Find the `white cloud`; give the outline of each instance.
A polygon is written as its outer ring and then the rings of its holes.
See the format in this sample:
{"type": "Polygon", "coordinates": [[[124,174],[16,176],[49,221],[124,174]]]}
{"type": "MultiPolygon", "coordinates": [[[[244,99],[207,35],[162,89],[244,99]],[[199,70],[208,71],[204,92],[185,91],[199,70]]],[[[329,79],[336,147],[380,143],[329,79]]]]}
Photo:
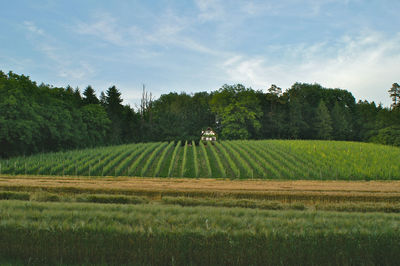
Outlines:
{"type": "Polygon", "coordinates": [[[94,15],[94,19],[95,21],[91,23],[78,22],[75,29],[77,33],[87,35],[92,35],[116,45],[122,46],[126,44],[123,37],[123,33],[118,29],[117,21],[114,17],[107,13],[99,13],[94,15]]]}
{"type": "Polygon", "coordinates": [[[224,4],[217,0],[196,0],[195,2],[199,10],[198,19],[203,22],[210,21],[220,20],[224,17],[225,13],[225,11],[223,5],[224,4]]]}
{"type": "Polygon", "coordinates": [[[24,21],[24,25],[28,31],[30,31],[32,33],[40,35],[44,35],[44,31],[35,25],[35,23],[31,21],[24,21]]]}
{"type": "Polygon", "coordinates": [[[74,81],[80,81],[88,79],[89,77],[93,75],[95,71],[91,65],[87,62],[81,59],[77,59],[68,55],[63,49],[44,42],[37,44],[39,50],[49,59],[53,62],[54,69],[59,77],[68,79],[74,81]]]}
{"type": "Polygon", "coordinates": [[[138,25],[130,25],[125,27],[118,22],[116,18],[107,13],[95,13],[93,22],[79,22],[74,26],[73,30],[79,34],[86,35],[91,35],[118,46],[128,47],[130,50],[141,51],[137,56],[146,57],[156,56],[160,54],[149,46],[155,45],[164,47],[169,46],[182,48],[200,53],[215,54],[214,50],[194,40],[191,35],[184,32],[193,25],[194,21],[186,17],[178,16],[171,10],[166,10],[163,15],[153,19],[152,27],[147,29],[138,25]],[[145,47],[150,47],[149,50],[145,47]]]}
{"type": "Polygon", "coordinates": [[[226,60],[220,66],[233,83],[239,82],[257,89],[264,89],[273,83],[288,89],[295,82],[319,83],[327,87],[347,89],[358,99],[374,100],[388,106],[390,100],[387,95],[387,91],[391,84],[399,80],[400,66],[400,34],[388,37],[376,32],[365,32],[356,37],[346,36],[334,43],[320,43],[310,46],[300,45],[284,47],[279,51],[283,56],[278,59],[262,55],[246,58],[243,54],[226,60]]]}
{"type": "MultiPolygon", "coordinates": [[[[29,38],[32,42],[37,50],[43,54],[45,59],[50,60],[50,66],[57,76],[63,78],[67,78],[71,80],[83,80],[87,78],[93,74],[94,70],[92,66],[88,63],[81,59],[77,59],[64,49],[62,44],[50,35],[43,30],[36,26],[33,22],[25,21],[23,24],[30,33],[29,38]]],[[[34,63],[30,60],[29,66],[34,63]]],[[[41,64],[40,62],[36,62],[35,65],[41,64]]],[[[46,61],[45,65],[49,64],[46,61]]]]}

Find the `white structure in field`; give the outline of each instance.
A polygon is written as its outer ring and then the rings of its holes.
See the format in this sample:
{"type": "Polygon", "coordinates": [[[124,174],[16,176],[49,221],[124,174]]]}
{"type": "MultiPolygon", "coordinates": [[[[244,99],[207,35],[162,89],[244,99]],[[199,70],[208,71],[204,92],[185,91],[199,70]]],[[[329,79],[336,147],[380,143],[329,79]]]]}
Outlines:
{"type": "Polygon", "coordinates": [[[215,132],[214,132],[210,127],[205,130],[205,131],[203,130],[201,134],[201,140],[204,141],[212,141],[212,142],[217,140],[217,136],[215,132]]]}

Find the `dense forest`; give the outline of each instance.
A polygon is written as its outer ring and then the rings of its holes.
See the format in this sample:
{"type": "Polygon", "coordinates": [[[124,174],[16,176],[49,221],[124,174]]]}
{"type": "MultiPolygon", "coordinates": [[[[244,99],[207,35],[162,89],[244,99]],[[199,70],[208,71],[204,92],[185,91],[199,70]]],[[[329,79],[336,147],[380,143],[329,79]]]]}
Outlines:
{"type": "Polygon", "coordinates": [[[90,85],[81,93],[79,89],[55,87],[43,84],[38,85],[28,77],[10,72],[6,74],[0,71],[0,157],[7,157],[34,153],[135,142],[183,140],[198,140],[202,129],[211,127],[216,130],[220,139],[323,139],[365,141],[400,146],[400,87],[396,82],[389,90],[389,95],[393,101],[391,108],[385,108],[372,102],[364,101],[357,102],[350,92],[342,89],[328,89],[316,84],[296,83],[284,92],[274,84],[265,92],[244,87],[240,84],[223,86],[218,90],[212,92],[184,93],[172,93],[161,95],[158,99],[154,99],[144,90],[141,105],[137,108],[122,104],[121,92],[114,86],[101,93],[99,99],[90,85]]]}

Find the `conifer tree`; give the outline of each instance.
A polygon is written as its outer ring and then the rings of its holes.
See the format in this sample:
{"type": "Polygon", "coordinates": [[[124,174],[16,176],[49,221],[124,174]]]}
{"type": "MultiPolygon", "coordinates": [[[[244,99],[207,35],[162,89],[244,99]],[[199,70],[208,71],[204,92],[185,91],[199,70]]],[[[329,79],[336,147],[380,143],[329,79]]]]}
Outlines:
{"type": "Polygon", "coordinates": [[[400,105],[400,85],[398,83],[394,83],[389,91],[388,91],[393,102],[391,106],[392,106],[392,109],[398,108],[400,105]]]}
{"type": "Polygon", "coordinates": [[[342,106],[337,102],[336,101],[333,109],[331,113],[332,122],[333,134],[332,134],[335,140],[346,140],[350,138],[351,132],[350,124],[349,120],[348,115],[344,106],[342,106]]]}
{"type": "Polygon", "coordinates": [[[83,93],[84,96],[83,101],[85,105],[90,104],[97,104],[99,103],[99,99],[96,97],[94,89],[89,85],[85,90],[83,93]]]}
{"type": "Polygon", "coordinates": [[[318,106],[316,114],[316,124],[315,122],[316,137],[317,139],[321,139],[328,140],[332,138],[332,121],[330,116],[329,111],[325,104],[323,100],[321,100],[318,106]]]}

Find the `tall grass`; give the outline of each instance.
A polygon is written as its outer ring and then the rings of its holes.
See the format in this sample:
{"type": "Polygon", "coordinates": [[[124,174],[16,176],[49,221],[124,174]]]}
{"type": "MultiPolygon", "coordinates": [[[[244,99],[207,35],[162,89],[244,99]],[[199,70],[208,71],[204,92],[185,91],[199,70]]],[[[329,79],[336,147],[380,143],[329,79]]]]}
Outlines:
{"type": "Polygon", "coordinates": [[[335,264],[346,265],[397,265],[400,253],[399,214],[353,213],[255,210],[251,209],[208,207],[184,208],[177,206],[65,203],[50,203],[7,201],[1,201],[0,206],[0,260],[4,263],[19,261],[23,264],[113,264],[166,265],[170,264],[185,265],[203,264],[212,265],[317,265],[335,264]]]}

